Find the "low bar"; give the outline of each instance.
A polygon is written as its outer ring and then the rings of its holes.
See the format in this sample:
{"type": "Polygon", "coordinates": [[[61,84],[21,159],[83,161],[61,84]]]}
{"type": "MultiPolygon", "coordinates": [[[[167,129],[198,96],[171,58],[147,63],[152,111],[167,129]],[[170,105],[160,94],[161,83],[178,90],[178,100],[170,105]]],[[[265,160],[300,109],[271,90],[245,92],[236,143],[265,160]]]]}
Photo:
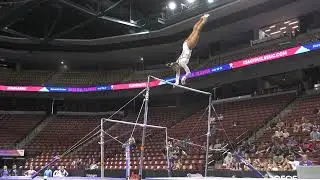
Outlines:
{"type": "Polygon", "coordinates": [[[104,131],[102,132],[107,135],[113,139],[114,140],[118,142],[122,145],[125,143],[123,143],[115,137],[104,131]]]}
{"type": "Polygon", "coordinates": [[[209,95],[211,95],[211,93],[209,92],[199,90],[184,86],[180,85],[177,85],[173,83],[167,81],[153,76],[149,76],[152,78],[156,80],[162,81],[166,83],[167,84],[178,87],[184,89],[199,93],[209,95]]]}
{"type": "MultiPolygon", "coordinates": [[[[102,118],[104,121],[119,123],[133,125],[137,125],[143,127],[144,125],[144,124],[129,122],[122,121],[110,119],[102,118]]],[[[151,125],[146,125],[146,127],[156,128],[161,129],[166,129],[166,127],[151,125]]]]}
{"type": "MultiPolygon", "coordinates": [[[[192,146],[193,146],[199,147],[204,149],[207,147],[205,146],[200,145],[190,142],[188,142],[181,140],[169,137],[168,138],[168,139],[175,140],[181,142],[183,142],[192,146]]],[[[209,151],[220,151],[223,149],[216,149],[213,148],[209,149],[209,151]]]]}

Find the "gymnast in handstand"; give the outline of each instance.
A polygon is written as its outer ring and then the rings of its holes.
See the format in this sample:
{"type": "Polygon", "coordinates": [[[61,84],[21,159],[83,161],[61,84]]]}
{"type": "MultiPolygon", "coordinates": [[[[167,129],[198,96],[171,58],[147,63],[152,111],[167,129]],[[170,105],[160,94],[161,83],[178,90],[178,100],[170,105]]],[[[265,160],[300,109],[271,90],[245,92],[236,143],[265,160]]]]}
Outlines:
{"type": "Polygon", "coordinates": [[[175,84],[177,85],[179,84],[180,74],[180,68],[182,68],[185,70],[186,74],[182,77],[181,82],[181,83],[183,86],[186,82],[186,80],[190,74],[190,70],[188,66],[187,65],[191,56],[192,51],[196,46],[199,40],[199,35],[205,23],[206,23],[209,16],[209,14],[204,14],[199,21],[194,25],[192,33],[189,36],[184,42],[183,45],[183,49],[181,54],[177,60],[176,62],[170,63],[167,65],[170,67],[176,72],[176,77],[175,84]]]}

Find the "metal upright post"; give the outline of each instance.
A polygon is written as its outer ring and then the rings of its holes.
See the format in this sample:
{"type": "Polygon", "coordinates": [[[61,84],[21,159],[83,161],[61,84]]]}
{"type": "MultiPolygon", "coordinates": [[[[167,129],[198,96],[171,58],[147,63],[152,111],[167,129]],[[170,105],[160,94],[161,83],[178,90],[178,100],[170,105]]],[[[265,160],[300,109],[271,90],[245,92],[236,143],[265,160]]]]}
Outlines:
{"type": "Polygon", "coordinates": [[[104,129],[103,127],[104,121],[103,117],[101,120],[100,138],[100,142],[101,154],[101,161],[100,159],[101,163],[100,162],[101,166],[101,179],[105,178],[104,177],[104,167],[105,169],[104,164],[104,129]]]}
{"type": "Polygon", "coordinates": [[[165,131],[166,135],[166,153],[167,163],[168,177],[171,177],[170,162],[169,157],[169,153],[168,138],[168,130],[166,127],[165,131]]]}
{"type": "Polygon", "coordinates": [[[211,131],[210,133],[211,121],[211,113],[212,95],[209,96],[208,111],[208,120],[207,124],[208,128],[207,132],[207,136],[206,151],[206,155],[205,159],[206,157],[205,164],[206,162],[205,167],[205,177],[207,177],[208,167],[208,162],[209,150],[209,146],[211,131]]]}
{"type": "Polygon", "coordinates": [[[130,171],[131,167],[129,166],[131,166],[130,161],[131,163],[130,150],[131,146],[129,140],[128,141],[126,145],[125,144],[125,148],[126,164],[126,180],[129,180],[130,178],[130,171]]]}
{"type": "Polygon", "coordinates": [[[148,119],[148,110],[149,94],[150,89],[149,85],[150,81],[150,76],[148,76],[148,78],[146,87],[145,100],[145,104],[144,121],[142,134],[141,149],[140,156],[139,173],[140,178],[142,179],[142,173],[144,162],[144,157],[145,143],[146,127],[148,119]]]}
{"type": "Polygon", "coordinates": [[[55,100],[53,97],[51,105],[51,115],[53,115],[54,114],[54,110],[55,100]]]}

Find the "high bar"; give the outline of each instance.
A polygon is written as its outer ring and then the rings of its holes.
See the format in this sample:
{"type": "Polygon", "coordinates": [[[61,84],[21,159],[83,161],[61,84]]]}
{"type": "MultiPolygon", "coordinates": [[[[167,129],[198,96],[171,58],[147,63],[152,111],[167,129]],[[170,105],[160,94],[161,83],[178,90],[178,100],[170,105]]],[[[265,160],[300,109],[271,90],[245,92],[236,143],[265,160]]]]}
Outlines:
{"type": "MultiPolygon", "coordinates": [[[[115,120],[111,119],[101,118],[105,121],[119,123],[124,124],[135,125],[143,127],[145,126],[144,124],[137,123],[137,124],[135,123],[123,121],[115,120]]],[[[167,127],[158,126],[152,125],[146,125],[146,128],[147,127],[162,129],[167,129],[167,127]]]]}
{"type": "Polygon", "coordinates": [[[165,82],[167,84],[174,86],[176,86],[180,88],[192,91],[199,93],[205,94],[207,95],[211,95],[211,93],[209,92],[199,90],[184,86],[180,85],[177,85],[168,81],[152,76],[150,76],[151,78],[161,81],[165,82]]]}

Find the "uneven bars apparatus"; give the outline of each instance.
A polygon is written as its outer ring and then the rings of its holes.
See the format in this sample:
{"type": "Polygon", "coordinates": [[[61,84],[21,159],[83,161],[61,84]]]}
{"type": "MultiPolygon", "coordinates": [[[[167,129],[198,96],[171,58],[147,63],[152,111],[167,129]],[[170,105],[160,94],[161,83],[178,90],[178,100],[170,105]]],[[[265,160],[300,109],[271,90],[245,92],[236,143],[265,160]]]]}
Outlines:
{"type": "MultiPolygon", "coordinates": [[[[166,146],[167,152],[166,154],[168,167],[169,165],[168,148],[168,131],[167,127],[152,125],[136,123],[123,121],[111,119],[103,118],[101,118],[101,122],[107,121],[108,122],[120,123],[123,124],[134,125],[142,127],[144,130],[147,127],[160,129],[164,129],[166,134],[166,146]]],[[[103,144],[101,142],[101,153],[102,151],[103,150],[104,150],[103,144]]],[[[139,167],[139,174],[140,172],[140,168],[142,167],[144,167],[140,165],[141,167],[139,167]]],[[[144,148],[144,145],[141,146],[144,148]]],[[[141,164],[141,160],[140,158],[140,162],[141,164]]],[[[102,174],[102,169],[101,172],[102,174]]],[[[102,159],[102,156],[101,157],[102,159]]],[[[169,169],[168,170],[169,172],[169,169]]],[[[103,172],[104,174],[104,171],[103,172]]],[[[102,175],[101,176],[102,178],[102,175]]]]}
{"type": "MultiPolygon", "coordinates": [[[[177,85],[168,81],[158,78],[154,76],[149,75],[148,78],[146,90],[145,101],[146,99],[145,106],[145,115],[144,124],[147,124],[147,119],[148,105],[149,96],[150,86],[149,88],[150,81],[150,77],[156,80],[158,80],[167,84],[181,88],[187,90],[202,94],[209,95],[209,100],[208,105],[209,111],[208,109],[207,135],[206,152],[205,177],[207,176],[208,166],[209,147],[210,133],[211,114],[212,98],[212,93],[195,89],[188,87],[180,85],[177,85]]],[[[142,144],[143,142],[142,146],[144,146],[145,130],[146,129],[143,129],[142,144]]],[[[140,164],[139,174],[142,178],[142,165],[140,164]],[[140,173],[141,170],[141,175],[140,173]]],[[[141,153],[142,155],[140,161],[141,162],[143,162],[143,153],[141,153]]],[[[168,156],[168,146],[167,148],[167,158],[168,156]]]]}

